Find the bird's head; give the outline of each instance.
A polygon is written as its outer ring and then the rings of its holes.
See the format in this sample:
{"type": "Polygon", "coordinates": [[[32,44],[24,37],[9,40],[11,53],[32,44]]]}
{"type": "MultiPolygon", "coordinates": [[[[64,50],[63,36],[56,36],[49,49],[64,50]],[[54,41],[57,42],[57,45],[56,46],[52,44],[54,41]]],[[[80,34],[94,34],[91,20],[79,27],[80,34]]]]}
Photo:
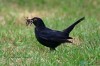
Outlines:
{"type": "Polygon", "coordinates": [[[32,22],[36,27],[45,27],[45,26],[41,18],[37,17],[33,17],[35,18],[29,19],[27,17],[26,21],[27,20],[26,24],[28,27],[29,23],[31,26],[32,22]]]}

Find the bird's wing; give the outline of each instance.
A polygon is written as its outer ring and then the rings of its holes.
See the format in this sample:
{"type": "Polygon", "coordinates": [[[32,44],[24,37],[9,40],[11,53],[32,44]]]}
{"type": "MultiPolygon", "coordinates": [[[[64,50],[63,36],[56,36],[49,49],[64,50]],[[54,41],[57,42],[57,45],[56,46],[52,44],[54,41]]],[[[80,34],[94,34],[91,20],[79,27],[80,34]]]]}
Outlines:
{"type": "Polygon", "coordinates": [[[69,42],[68,41],[65,36],[63,36],[62,32],[53,30],[47,29],[49,30],[45,30],[41,32],[40,33],[39,37],[48,41],[61,42],[61,43],[65,42],[69,42]]]}

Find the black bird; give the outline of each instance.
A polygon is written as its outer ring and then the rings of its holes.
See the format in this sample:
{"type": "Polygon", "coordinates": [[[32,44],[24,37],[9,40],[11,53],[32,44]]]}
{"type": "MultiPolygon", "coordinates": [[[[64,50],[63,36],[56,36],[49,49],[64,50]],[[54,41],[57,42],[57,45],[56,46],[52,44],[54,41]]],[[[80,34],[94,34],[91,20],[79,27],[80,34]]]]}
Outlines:
{"type": "Polygon", "coordinates": [[[84,17],[83,17],[78,20],[70,26],[64,30],[62,31],[53,30],[46,27],[42,19],[38,17],[33,17],[35,18],[29,19],[27,17],[26,21],[27,19],[26,25],[32,24],[32,22],[35,26],[35,35],[37,39],[40,43],[41,44],[45,46],[50,48],[50,50],[55,50],[56,47],[60,45],[62,44],[60,43],[66,43],[64,42],[73,43],[67,39],[72,39],[72,37],[69,37],[70,32],[72,31],[75,26],[76,25],[80,22],[86,18],[84,17]]]}

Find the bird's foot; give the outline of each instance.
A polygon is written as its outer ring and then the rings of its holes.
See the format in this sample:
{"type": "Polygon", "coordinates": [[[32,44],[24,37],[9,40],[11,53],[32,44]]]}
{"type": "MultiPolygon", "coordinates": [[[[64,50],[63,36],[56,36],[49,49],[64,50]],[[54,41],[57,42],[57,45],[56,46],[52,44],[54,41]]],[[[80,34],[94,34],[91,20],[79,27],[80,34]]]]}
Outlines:
{"type": "Polygon", "coordinates": [[[51,51],[57,50],[54,48],[50,48],[50,52],[51,51]]]}

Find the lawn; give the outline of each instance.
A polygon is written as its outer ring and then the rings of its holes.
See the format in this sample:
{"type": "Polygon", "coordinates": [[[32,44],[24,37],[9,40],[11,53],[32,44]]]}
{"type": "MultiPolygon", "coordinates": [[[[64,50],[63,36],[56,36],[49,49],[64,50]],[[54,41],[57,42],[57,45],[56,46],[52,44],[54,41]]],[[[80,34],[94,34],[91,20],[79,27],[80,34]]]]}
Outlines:
{"type": "Polygon", "coordinates": [[[100,64],[100,21],[100,0],[61,0],[28,0],[0,0],[0,66],[99,66],[100,64]],[[65,43],[56,48],[56,51],[50,51],[48,47],[43,46],[36,40],[34,32],[34,25],[28,26],[27,27],[25,23],[26,21],[26,17],[31,18],[36,16],[42,18],[47,27],[48,27],[55,30],[62,30],[66,28],[77,20],[84,16],[85,16],[85,20],[78,24],[71,33],[70,36],[74,38],[73,40],[75,42],[72,44],[65,43]]]}

